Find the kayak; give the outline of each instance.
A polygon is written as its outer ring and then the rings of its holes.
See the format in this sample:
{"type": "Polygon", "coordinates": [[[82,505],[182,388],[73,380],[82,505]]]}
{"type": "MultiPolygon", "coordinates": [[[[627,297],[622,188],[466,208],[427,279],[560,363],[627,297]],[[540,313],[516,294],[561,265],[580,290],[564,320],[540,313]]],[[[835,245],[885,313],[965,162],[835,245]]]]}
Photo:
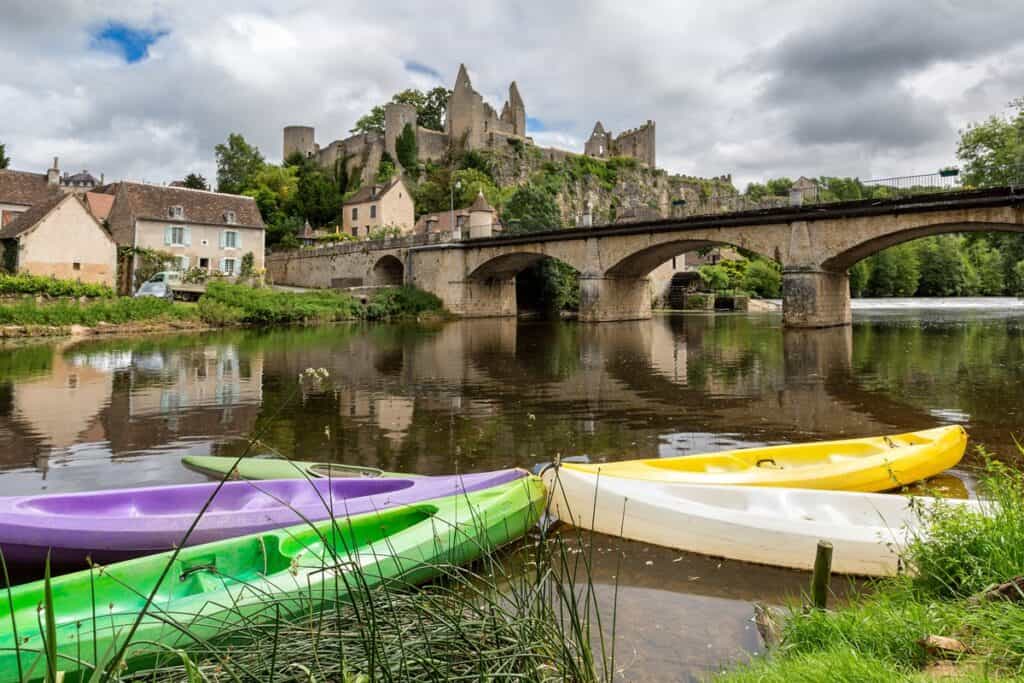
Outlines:
{"type": "MultiPolygon", "coordinates": [[[[56,626],[57,668],[72,678],[89,679],[94,664],[115,653],[158,583],[158,590],[135,631],[127,656],[129,670],[152,661],[156,653],[183,648],[256,624],[310,613],[351,594],[356,586],[374,587],[387,579],[416,584],[437,575],[444,567],[469,562],[496,547],[520,537],[537,522],[546,500],[542,482],[532,475],[479,491],[308,525],[301,525],[182,549],[175,558],[170,551],[52,578],[51,582],[56,626]]],[[[0,603],[0,682],[40,679],[47,674],[42,645],[44,581],[14,586],[0,603]]]]}
{"type": "Polygon", "coordinates": [[[496,472],[435,477],[397,478],[289,479],[162,486],[90,492],[0,498],[0,550],[9,564],[41,566],[50,550],[52,566],[78,568],[87,566],[87,557],[101,564],[171,549],[180,544],[206,502],[211,503],[186,542],[195,545],[306,522],[362,513],[486,488],[527,476],[524,470],[510,469],[496,472]]]}
{"type": "Polygon", "coordinates": [[[753,563],[804,570],[812,570],[819,539],[833,542],[832,572],[868,576],[896,575],[900,567],[899,552],[916,534],[926,533],[919,511],[935,505],[967,506],[980,510],[977,501],[909,497],[887,494],[738,486],[700,485],[606,477],[602,467],[595,473],[562,467],[545,470],[544,479],[552,497],[549,513],[563,523],[583,529],[690,552],[753,563]]]}
{"type": "Polygon", "coordinates": [[[567,470],[594,473],[600,470],[603,477],[610,477],[670,483],[760,486],[875,492],[893,489],[936,475],[957,464],[963,456],[968,436],[961,426],[956,425],[896,435],[726,451],[718,453],[595,464],[562,463],[561,467],[567,470]]]}
{"type": "Polygon", "coordinates": [[[230,472],[232,478],[256,480],[269,479],[310,478],[355,478],[408,477],[413,475],[390,472],[375,468],[334,463],[310,462],[258,456],[241,458],[230,456],[184,456],[182,462],[188,467],[209,476],[221,478],[230,472]]]}

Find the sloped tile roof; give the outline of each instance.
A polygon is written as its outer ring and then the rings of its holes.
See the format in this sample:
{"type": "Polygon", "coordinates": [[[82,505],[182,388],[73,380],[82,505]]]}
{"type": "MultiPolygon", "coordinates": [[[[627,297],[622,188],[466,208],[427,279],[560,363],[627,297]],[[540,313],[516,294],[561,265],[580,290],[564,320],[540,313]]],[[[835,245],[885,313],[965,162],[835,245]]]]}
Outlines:
{"type": "Polygon", "coordinates": [[[385,184],[380,184],[364,186],[359,189],[347,200],[342,204],[345,206],[356,204],[360,204],[380,199],[401,181],[396,178],[385,184]]]}
{"type": "Polygon", "coordinates": [[[46,174],[42,174],[3,169],[0,172],[0,203],[5,203],[30,206],[47,199],[51,194],[59,192],[59,188],[48,186],[46,174]]]}
{"type": "Polygon", "coordinates": [[[66,198],[77,200],[74,196],[61,193],[57,193],[45,200],[34,205],[29,209],[17,215],[15,219],[0,230],[0,239],[14,239],[33,227],[52,210],[66,198]]]}
{"type": "Polygon", "coordinates": [[[229,210],[235,213],[235,226],[265,229],[264,223],[254,198],[187,188],[154,185],[131,182],[121,182],[104,187],[102,191],[115,196],[121,186],[124,190],[123,196],[129,204],[130,213],[137,219],[220,225],[226,224],[225,215],[229,210]],[[182,206],[183,214],[182,218],[171,218],[170,211],[171,206],[182,206]]]}
{"type": "Polygon", "coordinates": [[[106,194],[98,192],[87,192],[85,195],[87,206],[92,214],[100,221],[104,220],[108,217],[114,201],[114,195],[106,194]]]}

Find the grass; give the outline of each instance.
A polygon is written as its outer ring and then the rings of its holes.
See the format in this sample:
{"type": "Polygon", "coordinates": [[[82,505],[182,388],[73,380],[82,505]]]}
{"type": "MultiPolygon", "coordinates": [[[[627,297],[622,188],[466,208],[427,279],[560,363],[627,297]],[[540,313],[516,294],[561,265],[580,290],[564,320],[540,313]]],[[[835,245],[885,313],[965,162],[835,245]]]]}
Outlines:
{"type": "Polygon", "coordinates": [[[22,273],[16,274],[11,274],[0,272],[0,295],[41,295],[51,297],[71,297],[110,298],[114,296],[113,289],[107,285],[88,283],[83,283],[73,280],[64,280],[51,277],[37,276],[22,273]]]}
{"type": "Polygon", "coordinates": [[[964,675],[982,680],[1019,680],[1024,674],[1024,609],[1019,602],[977,599],[984,590],[1024,574],[1024,474],[990,458],[980,488],[985,501],[983,515],[968,508],[938,505],[919,512],[930,524],[929,536],[919,536],[911,542],[902,557],[911,571],[904,575],[877,581],[836,611],[807,610],[798,606],[791,608],[784,629],[782,645],[771,656],[720,676],[719,681],[860,680],[927,680],[926,668],[937,661],[936,655],[925,650],[920,641],[931,634],[957,639],[967,646],[969,653],[961,656],[964,675]]]}
{"type": "Polygon", "coordinates": [[[121,324],[130,322],[184,320],[195,317],[195,307],[181,305],[151,297],[104,299],[81,303],[74,301],[60,301],[44,304],[28,300],[9,305],[0,306],[0,325],[38,325],[61,326],[77,325],[94,326],[100,323],[121,324]]]}
{"type": "MultiPolygon", "coordinates": [[[[417,316],[424,313],[443,311],[443,305],[436,296],[410,286],[384,289],[375,293],[365,305],[346,293],[325,290],[296,293],[254,288],[213,281],[197,305],[174,303],[153,297],[131,298],[104,298],[88,301],[60,300],[42,303],[29,298],[0,306],[0,325],[68,326],[73,325],[95,326],[100,323],[114,324],[195,320],[213,326],[311,324],[349,320],[376,320],[417,316]]],[[[25,279],[31,276],[12,276],[25,279]]]]}

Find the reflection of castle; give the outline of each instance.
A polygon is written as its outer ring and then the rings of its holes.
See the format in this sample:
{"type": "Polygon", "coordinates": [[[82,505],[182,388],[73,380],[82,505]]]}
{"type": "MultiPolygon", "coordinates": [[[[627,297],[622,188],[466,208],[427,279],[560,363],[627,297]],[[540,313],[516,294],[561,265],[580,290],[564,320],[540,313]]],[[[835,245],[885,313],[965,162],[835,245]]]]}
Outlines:
{"type": "MultiPolygon", "coordinates": [[[[515,82],[510,85],[507,99],[499,114],[473,87],[465,66],[460,65],[453,89],[447,103],[444,132],[419,126],[415,107],[410,104],[392,102],[385,105],[384,133],[361,133],[342,140],[336,140],[323,147],[315,143],[315,129],[307,126],[286,126],[283,132],[283,157],[287,158],[296,153],[316,159],[323,168],[334,169],[343,166],[348,176],[359,171],[364,184],[373,183],[382,157],[386,153],[397,163],[396,142],[407,126],[415,134],[419,160],[440,161],[452,150],[481,150],[504,151],[515,145],[533,145],[533,140],[526,135],[527,118],[524,103],[515,82]]],[[[599,121],[584,150],[585,154],[600,158],[615,156],[632,157],[651,168],[655,167],[655,123],[648,120],[644,125],[615,137],[606,132],[599,121]]],[[[560,160],[571,153],[553,148],[539,148],[544,159],[560,160]]]]}

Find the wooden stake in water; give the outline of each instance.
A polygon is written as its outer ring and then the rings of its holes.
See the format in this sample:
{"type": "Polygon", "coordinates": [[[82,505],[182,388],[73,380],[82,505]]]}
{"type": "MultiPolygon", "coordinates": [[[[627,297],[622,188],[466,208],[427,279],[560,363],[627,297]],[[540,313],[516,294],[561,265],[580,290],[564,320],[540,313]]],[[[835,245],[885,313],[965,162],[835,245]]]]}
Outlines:
{"type": "Polygon", "coordinates": [[[811,583],[811,592],[812,606],[817,609],[826,609],[830,581],[833,547],[831,542],[819,539],[811,583]]]}

